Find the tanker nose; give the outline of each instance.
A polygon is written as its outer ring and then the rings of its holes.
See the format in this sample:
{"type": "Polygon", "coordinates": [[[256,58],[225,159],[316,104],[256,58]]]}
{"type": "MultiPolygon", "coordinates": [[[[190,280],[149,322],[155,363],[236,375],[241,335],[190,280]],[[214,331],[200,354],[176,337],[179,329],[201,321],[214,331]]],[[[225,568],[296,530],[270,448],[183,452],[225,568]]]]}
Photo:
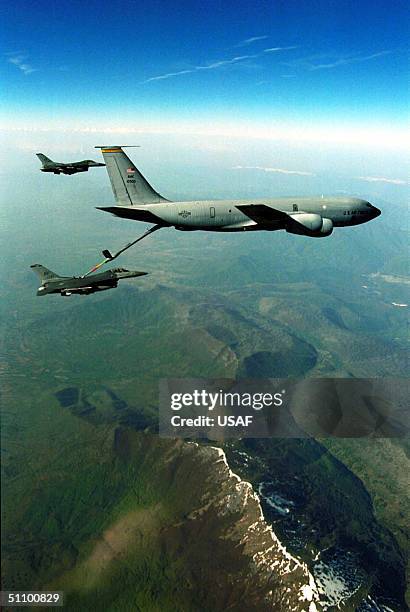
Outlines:
{"type": "Polygon", "coordinates": [[[372,219],[376,218],[381,215],[381,210],[376,207],[368,202],[366,200],[365,202],[366,206],[369,210],[371,220],[372,219]]]}

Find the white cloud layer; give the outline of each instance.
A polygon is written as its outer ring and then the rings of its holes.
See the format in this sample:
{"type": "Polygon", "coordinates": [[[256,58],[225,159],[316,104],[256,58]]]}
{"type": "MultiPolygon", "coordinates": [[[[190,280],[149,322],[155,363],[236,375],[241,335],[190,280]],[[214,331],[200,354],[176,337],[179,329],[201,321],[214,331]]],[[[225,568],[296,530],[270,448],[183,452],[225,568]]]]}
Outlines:
{"type": "Polygon", "coordinates": [[[15,117],[11,116],[0,123],[0,130],[31,133],[42,132],[80,133],[87,134],[127,135],[150,134],[195,135],[205,139],[219,137],[228,140],[245,140],[249,139],[299,145],[312,144],[352,147],[358,151],[368,148],[381,151],[389,149],[408,152],[409,135],[404,126],[390,126],[385,124],[341,123],[335,126],[324,122],[311,123],[293,122],[283,120],[259,121],[251,122],[244,120],[231,121],[203,116],[194,121],[165,117],[161,120],[157,119],[116,120],[111,117],[99,118],[91,116],[78,119],[60,117],[54,120],[47,118],[35,118],[31,116],[19,116],[15,117]]]}
{"type": "Polygon", "coordinates": [[[398,185],[406,185],[407,183],[408,182],[402,179],[395,179],[383,177],[361,176],[358,177],[358,179],[364,181],[373,183],[374,182],[378,183],[377,182],[393,184],[398,185]]]}
{"type": "Polygon", "coordinates": [[[254,170],[258,170],[266,172],[278,173],[283,174],[290,175],[311,176],[315,176],[315,174],[310,172],[293,170],[278,168],[267,167],[257,166],[243,166],[239,165],[234,167],[231,169],[254,170]]]}

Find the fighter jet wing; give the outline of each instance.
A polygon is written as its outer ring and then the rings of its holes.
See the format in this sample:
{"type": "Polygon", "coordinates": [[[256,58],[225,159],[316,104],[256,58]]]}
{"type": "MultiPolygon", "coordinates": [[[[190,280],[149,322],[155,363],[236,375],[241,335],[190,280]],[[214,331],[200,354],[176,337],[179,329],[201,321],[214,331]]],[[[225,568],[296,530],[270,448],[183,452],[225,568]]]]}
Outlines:
{"type": "Polygon", "coordinates": [[[235,207],[260,225],[284,225],[290,221],[291,217],[286,213],[263,204],[256,204],[252,205],[240,205],[235,207]]]}

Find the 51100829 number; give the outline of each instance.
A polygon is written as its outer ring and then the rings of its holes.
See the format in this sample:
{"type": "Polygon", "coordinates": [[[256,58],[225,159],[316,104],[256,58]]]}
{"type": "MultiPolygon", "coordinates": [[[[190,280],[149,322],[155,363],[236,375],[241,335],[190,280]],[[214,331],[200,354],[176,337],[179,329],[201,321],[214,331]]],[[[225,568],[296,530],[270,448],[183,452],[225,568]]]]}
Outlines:
{"type": "Polygon", "coordinates": [[[1,608],[5,607],[40,606],[46,606],[55,607],[64,605],[64,594],[60,591],[51,592],[33,591],[1,591],[1,608]]]}

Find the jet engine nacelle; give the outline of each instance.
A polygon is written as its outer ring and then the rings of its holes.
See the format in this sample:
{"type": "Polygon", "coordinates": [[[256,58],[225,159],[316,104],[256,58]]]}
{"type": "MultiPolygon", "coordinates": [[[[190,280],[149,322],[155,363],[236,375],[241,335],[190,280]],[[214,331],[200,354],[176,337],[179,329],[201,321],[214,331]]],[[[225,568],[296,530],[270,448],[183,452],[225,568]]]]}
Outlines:
{"type": "Polygon", "coordinates": [[[325,237],[330,235],[333,231],[333,224],[332,220],[327,218],[323,218],[323,221],[321,229],[317,237],[325,237]]]}
{"type": "Polygon", "coordinates": [[[331,219],[321,217],[321,215],[314,213],[302,213],[295,215],[291,215],[294,222],[286,228],[286,231],[293,234],[306,235],[313,237],[324,237],[331,234],[333,230],[333,223],[331,219]]]}
{"type": "Polygon", "coordinates": [[[311,232],[316,232],[320,230],[322,226],[323,220],[320,214],[314,213],[301,213],[296,215],[292,215],[292,218],[299,224],[311,232]]]}

